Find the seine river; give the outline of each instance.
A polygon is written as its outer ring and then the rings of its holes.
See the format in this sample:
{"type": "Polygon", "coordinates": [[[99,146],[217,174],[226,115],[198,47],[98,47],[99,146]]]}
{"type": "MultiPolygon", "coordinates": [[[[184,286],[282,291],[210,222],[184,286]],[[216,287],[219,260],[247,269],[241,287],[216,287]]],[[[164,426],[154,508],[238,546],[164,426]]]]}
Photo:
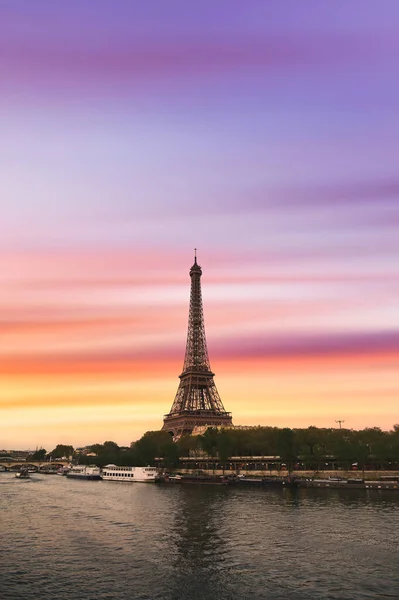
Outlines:
{"type": "Polygon", "coordinates": [[[78,481],[57,476],[33,475],[31,480],[18,480],[12,473],[0,473],[0,600],[132,600],[147,599],[172,600],[239,599],[302,600],[325,599],[349,600],[399,598],[399,494],[394,492],[329,490],[296,490],[238,489],[233,487],[149,484],[78,481]]]}

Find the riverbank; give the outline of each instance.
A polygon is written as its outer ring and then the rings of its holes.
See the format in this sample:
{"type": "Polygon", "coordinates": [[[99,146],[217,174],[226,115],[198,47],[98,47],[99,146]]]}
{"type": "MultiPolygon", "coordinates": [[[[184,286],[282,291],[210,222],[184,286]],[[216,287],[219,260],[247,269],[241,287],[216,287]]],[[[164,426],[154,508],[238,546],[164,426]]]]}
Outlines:
{"type": "MultiPolygon", "coordinates": [[[[366,471],[358,470],[322,470],[318,471],[302,470],[295,470],[290,473],[290,477],[309,479],[316,478],[320,478],[324,479],[331,478],[354,479],[361,478],[365,480],[378,480],[385,477],[399,478],[399,471],[373,470],[366,471]]],[[[200,471],[207,475],[224,475],[226,476],[236,474],[251,477],[289,477],[288,470],[249,470],[241,469],[238,471],[215,469],[205,469],[200,471]]],[[[198,469],[186,469],[178,468],[175,472],[186,474],[193,474],[198,473],[198,469]]]]}
{"type": "Polygon", "coordinates": [[[231,485],[250,488],[256,486],[275,488],[333,488],[346,489],[399,491],[399,477],[390,475],[367,479],[359,476],[353,477],[323,476],[313,474],[307,477],[301,476],[262,476],[237,474],[222,475],[200,472],[184,473],[180,472],[176,474],[167,474],[160,477],[160,483],[175,484],[198,484],[231,485]]]}

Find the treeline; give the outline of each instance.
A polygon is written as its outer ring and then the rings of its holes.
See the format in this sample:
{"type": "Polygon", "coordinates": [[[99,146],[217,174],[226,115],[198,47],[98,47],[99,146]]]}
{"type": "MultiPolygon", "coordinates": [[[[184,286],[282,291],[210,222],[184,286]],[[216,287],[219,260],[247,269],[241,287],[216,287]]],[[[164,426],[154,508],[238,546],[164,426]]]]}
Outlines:
{"type": "Polygon", "coordinates": [[[280,458],[290,470],[304,464],[311,468],[315,468],[323,462],[335,461],[347,467],[357,462],[360,469],[370,466],[399,466],[399,425],[395,425],[391,431],[383,431],[377,427],[357,430],[309,427],[305,429],[295,429],[271,427],[257,427],[249,429],[221,429],[209,428],[203,436],[184,436],[179,443],[183,455],[187,456],[189,452],[194,453],[202,449],[210,458],[216,458],[223,465],[232,457],[246,456],[251,457],[267,456],[280,458]]]}
{"type": "Polygon", "coordinates": [[[43,448],[37,450],[28,457],[32,460],[38,461],[43,460],[69,459],[73,457],[74,453],[74,449],[72,445],[67,445],[59,444],[50,452],[43,448]]]}
{"type": "Polygon", "coordinates": [[[107,464],[115,464],[121,466],[127,466],[131,465],[140,466],[145,466],[152,463],[156,457],[161,457],[167,466],[173,466],[177,464],[180,456],[180,449],[178,445],[174,443],[171,437],[168,433],[161,431],[147,432],[141,439],[136,442],[132,443],[130,447],[121,447],[113,441],[107,441],[102,444],[95,444],[85,447],[84,451],[76,450],[71,445],[58,445],[51,451],[41,448],[29,456],[26,460],[43,461],[54,461],[62,459],[70,460],[75,463],[84,464],[95,464],[102,467],[107,464]]]}
{"type": "Polygon", "coordinates": [[[88,447],[88,454],[80,454],[76,457],[80,464],[95,464],[102,467],[107,464],[115,464],[121,466],[142,466],[153,465],[156,458],[162,458],[166,467],[173,467],[178,465],[181,451],[179,445],[174,443],[170,435],[164,431],[156,431],[152,432],[148,432],[139,440],[131,444],[130,448],[120,447],[114,442],[108,441],[103,444],[96,444],[88,447]],[[96,456],[91,455],[95,453],[96,456]]]}
{"type": "Polygon", "coordinates": [[[72,452],[73,460],[82,463],[94,463],[100,466],[108,464],[144,466],[150,464],[154,464],[156,459],[161,459],[166,468],[178,466],[180,458],[189,456],[208,457],[216,460],[223,465],[232,457],[246,456],[251,457],[267,456],[280,458],[289,469],[297,468],[301,464],[305,464],[310,468],[316,468],[319,463],[335,461],[347,466],[356,463],[360,468],[388,466],[399,468],[399,425],[395,425],[391,431],[383,431],[377,427],[357,430],[309,427],[305,429],[295,429],[271,427],[257,427],[246,429],[226,429],[208,428],[204,434],[195,436],[185,435],[175,443],[166,431],[151,431],[146,433],[129,447],[120,447],[114,442],[108,441],[103,444],[96,444],[88,447],[85,454],[74,452],[71,446],[58,446],[50,453],[43,452],[54,459],[66,456],[67,449],[72,452]]]}

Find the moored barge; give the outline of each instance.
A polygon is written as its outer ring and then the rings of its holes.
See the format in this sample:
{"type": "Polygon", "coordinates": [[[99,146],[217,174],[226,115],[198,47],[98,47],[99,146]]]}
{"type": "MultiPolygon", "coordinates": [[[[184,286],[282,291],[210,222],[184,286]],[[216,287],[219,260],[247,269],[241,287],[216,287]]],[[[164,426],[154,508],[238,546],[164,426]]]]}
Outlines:
{"type": "Polygon", "coordinates": [[[157,468],[148,466],[146,467],[122,466],[118,466],[114,464],[109,464],[104,466],[101,472],[103,480],[129,482],[143,482],[148,483],[156,481],[158,477],[157,468]]]}
{"type": "Polygon", "coordinates": [[[72,466],[70,470],[66,475],[67,478],[73,478],[85,480],[100,480],[102,479],[101,475],[101,471],[99,467],[93,466],[78,465],[76,466],[72,466]]]}
{"type": "Polygon", "coordinates": [[[399,491],[399,481],[396,479],[367,480],[355,478],[343,479],[337,478],[317,479],[319,478],[309,479],[303,479],[297,478],[295,482],[296,487],[315,488],[349,489],[388,490],[394,490],[399,491]]]}
{"type": "Polygon", "coordinates": [[[175,475],[168,475],[160,477],[160,481],[164,483],[183,484],[190,484],[213,485],[227,485],[231,482],[227,477],[221,476],[215,476],[203,474],[203,475],[188,474],[183,475],[177,474],[175,475]]]}

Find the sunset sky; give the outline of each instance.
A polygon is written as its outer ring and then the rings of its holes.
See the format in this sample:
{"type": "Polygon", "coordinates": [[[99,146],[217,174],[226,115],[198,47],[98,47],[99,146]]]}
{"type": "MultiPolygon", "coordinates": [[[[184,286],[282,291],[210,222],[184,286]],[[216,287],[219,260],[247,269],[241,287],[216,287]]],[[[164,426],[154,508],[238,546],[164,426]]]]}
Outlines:
{"type": "Polygon", "coordinates": [[[376,425],[388,430],[398,421],[399,371],[399,76],[399,3],[395,0],[336,0],[182,1],[0,0],[0,118],[1,124],[0,315],[0,448],[53,448],[58,442],[78,446],[110,440],[126,446],[150,429],[159,429],[173,402],[183,364],[194,246],[203,270],[202,288],[209,355],[219,393],[235,424],[334,427],[341,418],[350,429],[376,425]]]}

